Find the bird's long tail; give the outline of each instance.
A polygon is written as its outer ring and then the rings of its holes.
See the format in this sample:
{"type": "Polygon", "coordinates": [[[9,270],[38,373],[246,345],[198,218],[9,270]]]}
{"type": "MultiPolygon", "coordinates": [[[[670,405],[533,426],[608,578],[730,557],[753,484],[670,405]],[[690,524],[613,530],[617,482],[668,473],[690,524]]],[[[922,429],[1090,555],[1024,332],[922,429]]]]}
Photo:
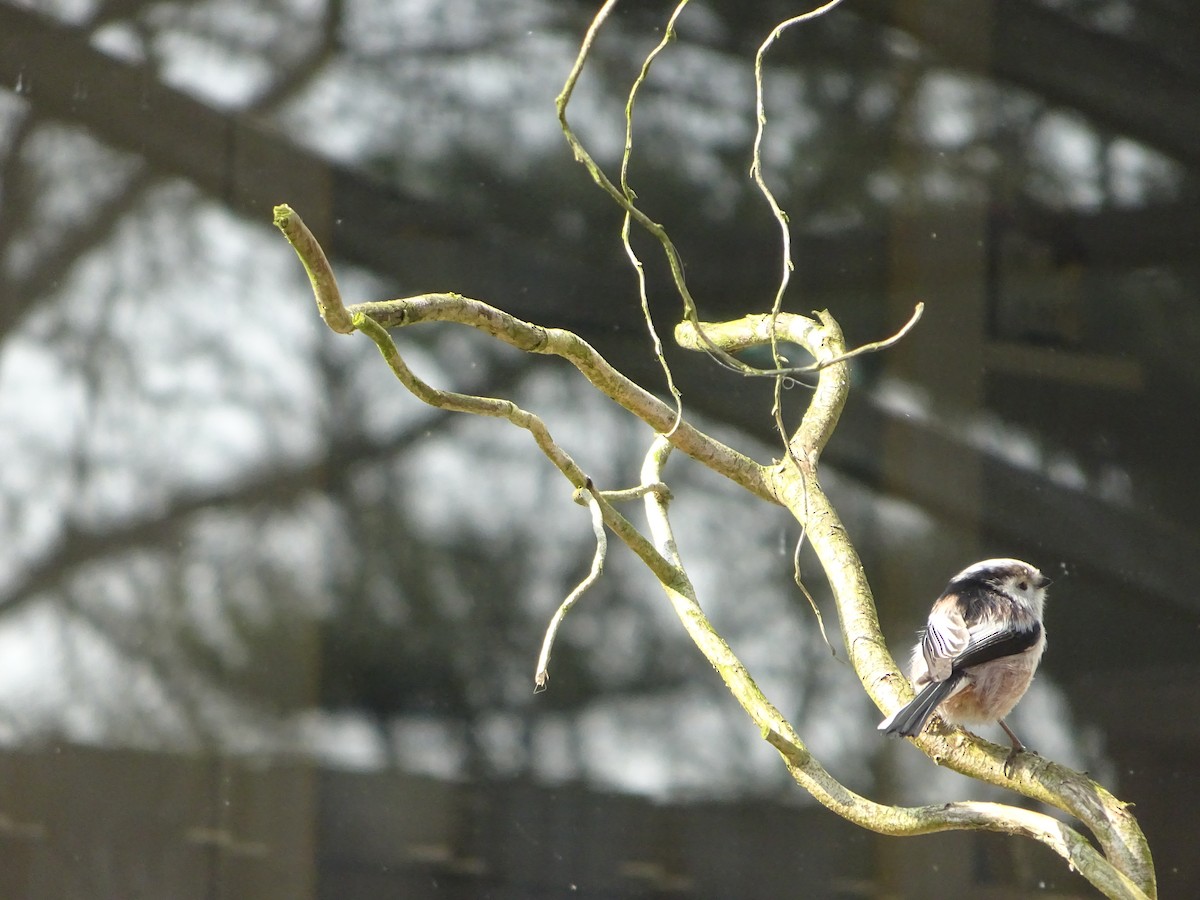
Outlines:
{"type": "Polygon", "coordinates": [[[961,675],[956,673],[944,681],[931,683],[922,689],[912,701],[885,719],[876,727],[887,734],[896,734],[907,737],[919,735],[930,716],[942,701],[952,693],[961,679],[961,675]]]}

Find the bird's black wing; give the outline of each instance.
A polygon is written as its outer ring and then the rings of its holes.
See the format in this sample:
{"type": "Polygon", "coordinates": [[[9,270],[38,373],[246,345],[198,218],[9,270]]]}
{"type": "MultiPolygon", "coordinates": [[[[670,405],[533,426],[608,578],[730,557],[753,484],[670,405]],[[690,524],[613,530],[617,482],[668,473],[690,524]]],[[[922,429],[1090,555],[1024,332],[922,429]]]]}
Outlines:
{"type": "Polygon", "coordinates": [[[1031,628],[1018,630],[1007,630],[989,634],[977,641],[973,641],[954,661],[953,670],[959,672],[971,667],[1008,656],[1015,655],[1029,649],[1037,644],[1042,632],[1040,623],[1035,622],[1031,628]]]}

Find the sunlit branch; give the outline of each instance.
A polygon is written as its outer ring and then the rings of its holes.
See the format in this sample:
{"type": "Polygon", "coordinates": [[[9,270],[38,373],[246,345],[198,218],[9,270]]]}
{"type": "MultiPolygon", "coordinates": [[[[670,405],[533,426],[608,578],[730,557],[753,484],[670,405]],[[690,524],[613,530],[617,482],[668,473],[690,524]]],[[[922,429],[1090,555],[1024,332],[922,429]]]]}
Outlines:
{"type": "MultiPolygon", "coordinates": [[[[785,505],[805,528],[832,586],[849,658],[865,689],[882,709],[900,703],[910,688],[887,651],[861,563],[845,529],[816,479],[816,464],[844,406],[849,387],[847,353],[836,321],[824,311],[816,319],[783,313],[747,317],[734,323],[677,326],[676,337],[685,346],[720,340],[727,352],[780,338],[800,344],[816,359],[817,385],[801,424],[790,439],[786,461],[765,468],[681,421],[669,438],[659,438],[762,496],[785,505]]],[[[433,294],[344,308],[323,253],[303,239],[307,229],[283,229],[306,266],[323,315],[330,326],[362,330],[375,342],[393,372],[412,394],[439,408],[503,418],[530,431],[539,447],[577,489],[589,485],[586,475],[552,439],[540,419],[509,401],[437,390],[409,371],[385,328],[448,320],[471,326],[526,351],[559,355],[573,363],[594,386],[660,432],[668,431],[675,419],[672,409],[617,372],[584,341],[570,332],[531,325],[481,302],[452,294],[433,294]]],[[[958,827],[984,828],[1037,837],[1065,856],[1110,897],[1141,897],[1109,863],[1098,858],[1074,832],[1032,824],[1023,811],[972,816],[976,804],[909,810],[873,805],[848,791],[815,762],[788,725],[757,691],[751,678],[701,613],[667,534],[657,534],[662,551],[618,513],[602,492],[591,493],[607,527],[642,559],[666,589],[694,640],[721,672],[729,688],[785,757],[795,778],[819,800],[857,823],[891,834],[912,834],[958,827]]],[[[938,733],[935,728],[915,741],[933,759],[967,775],[1008,787],[1076,815],[1093,831],[1110,861],[1153,894],[1154,876],[1146,841],[1126,807],[1085,776],[1036,757],[1022,762],[1012,780],[1002,774],[1005,750],[960,730],[938,733]]],[[[667,491],[648,493],[647,503],[665,508],[667,491]]],[[[643,476],[647,485],[660,483],[656,468],[643,476]]],[[[877,349],[897,339],[893,338],[860,349],[877,349]]],[[[283,207],[293,226],[299,218],[283,207]]]]}
{"type": "Polygon", "coordinates": [[[558,356],[570,362],[597,389],[659,433],[670,434],[673,445],[688,455],[760,496],[769,499],[761,468],[756,462],[696,428],[685,420],[677,423],[674,409],[619,372],[586,341],[569,331],[530,324],[480,301],[453,294],[429,294],[396,300],[349,306],[350,313],[363,312],[386,327],[398,327],[433,321],[455,322],[476,328],[524,351],[558,356]]]}
{"type": "Polygon", "coordinates": [[[450,293],[422,295],[400,299],[344,306],[326,256],[296,213],[285,205],[276,206],[276,222],[290,222],[290,229],[281,228],[304,264],[322,313],[332,329],[345,333],[354,329],[354,315],[363,314],[386,329],[436,321],[452,322],[473,327],[523,351],[558,356],[573,364],[592,385],[659,433],[670,433],[673,444],[683,452],[763,498],[771,499],[759,464],[685,422],[676,423],[675,410],[618,371],[583,339],[566,330],[536,326],[480,301],[450,293]]]}
{"type": "MultiPolygon", "coordinates": [[[[415,378],[385,329],[440,319],[469,325],[528,352],[559,354],[577,367],[598,389],[660,432],[643,466],[642,483],[660,485],[662,464],[673,445],[757,494],[785,505],[805,530],[829,580],[851,664],[867,692],[882,709],[903,701],[910,689],[883,642],[873,598],[856,550],[817,479],[817,461],[839,418],[849,390],[849,358],[893,345],[914,325],[923,310],[919,304],[908,323],[893,337],[847,351],[836,321],[825,311],[812,318],[782,313],[782,302],[792,268],[788,222],[762,176],[761,145],[766,122],[761,69],[766,51],[785,28],[833,7],[833,2],[779,26],[758,51],[755,65],[758,121],[752,173],[781,226],[784,246],[783,270],[771,313],[716,325],[702,324],[684,276],[681,257],[664,229],[638,209],[628,180],[634,98],[652,63],[674,32],[674,24],[686,0],[675,7],[663,40],[647,58],[626,104],[626,146],[618,189],[590,156],[567,122],[567,106],[598,33],[616,3],[608,0],[593,20],[556,104],[560,126],[577,159],[627,214],[621,235],[637,272],[643,307],[648,306],[641,264],[629,247],[629,222],[636,222],[660,242],[684,307],[684,322],[675,329],[678,343],[703,350],[742,374],[790,376],[807,371],[819,372],[813,396],[798,428],[787,439],[785,460],[765,468],[686,424],[681,415],[620,374],[575,334],[525,323],[484,303],[452,294],[435,294],[345,308],[321,248],[289,209],[278,207],[275,218],[305,265],[323,318],[335,331],[363,330],[375,342],[399,380],[418,398],[441,408],[504,418],[530,431],[539,447],[578,490],[586,490],[597,536],[597,552],[590,575],[564,601],[549,624],[534,682],[544,688],[552,642],[565,613],[600,573],[607,526],[648,565],[662,585],[686,630],[770,743],[781,753],[792,776],[814,797],[852,822],[888,834],[919,834],[956,828],[974,828],[1023,835],[1046,843],[1109,897],[1144,897],[1155,893],[1154,873],[1146,840],[1126,807],[1085,776],[1041,759],[1024,760],[1011,780],[1002,774],[1004,751],[963,731],[928,731],[915,742],[936,761],[973,777],[1007,786],[1076,815],[1092,830],[1108,859],[1101,856],[1074,830],[1046,816],[1010,807],[968,803],[910,809],[879,805],[848,790],[816,761],[703,614],[674,543],[667,515],[668,491],[653,490],[644,497],[653,542],[631,525],[553,440],[539,418],[508,401],[438,390],[415,378]],[[754,369],[731,354],[763,342],[771,347],[774,370],[754,369]],[[811,367],[783,367],[778,341],[794,341],[813,356],[811,367]]],[[[783,433],[777,384],[775,417],[783,433]]]]}

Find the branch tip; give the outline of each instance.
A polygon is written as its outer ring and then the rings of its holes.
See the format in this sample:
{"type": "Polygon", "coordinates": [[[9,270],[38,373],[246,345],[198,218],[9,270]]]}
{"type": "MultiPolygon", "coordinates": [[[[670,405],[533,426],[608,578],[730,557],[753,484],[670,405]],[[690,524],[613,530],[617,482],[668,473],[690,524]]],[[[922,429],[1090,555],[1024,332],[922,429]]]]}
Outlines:
{"type": "Polygon", "coordinates": [[[290,243],[300,260],[308,276],[321,317],[331,329],[339,333],[349,334],[355,330],[353,322],[343,303],[332,268],[320,244],[297,213],[287,203],[274,206],[273,221],[290,243]]]}

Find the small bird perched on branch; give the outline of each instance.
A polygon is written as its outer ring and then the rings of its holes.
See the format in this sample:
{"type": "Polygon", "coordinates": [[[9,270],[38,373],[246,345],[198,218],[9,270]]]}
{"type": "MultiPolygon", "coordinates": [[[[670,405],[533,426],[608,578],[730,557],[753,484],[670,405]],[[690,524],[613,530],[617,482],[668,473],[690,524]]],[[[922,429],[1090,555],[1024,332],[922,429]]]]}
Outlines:
{"type": "Polygon", "coordinates": [[[879,731],[911,737],[919,735],[934,710],[950,724],[969,725],[998,722],[1011,739],[1012,749],[1005,763],[1005,773],[1011,777],[1014,761],[1026,748],[1004,720],[1027,690],[1046,647],[1043,613],[1049,579],[1032,565],[1016,559],[990,559],[976,563],[954,576],[932,607],[925,627],[912,653],[910,677],[918,696],[878,724],[879,731]]]}

